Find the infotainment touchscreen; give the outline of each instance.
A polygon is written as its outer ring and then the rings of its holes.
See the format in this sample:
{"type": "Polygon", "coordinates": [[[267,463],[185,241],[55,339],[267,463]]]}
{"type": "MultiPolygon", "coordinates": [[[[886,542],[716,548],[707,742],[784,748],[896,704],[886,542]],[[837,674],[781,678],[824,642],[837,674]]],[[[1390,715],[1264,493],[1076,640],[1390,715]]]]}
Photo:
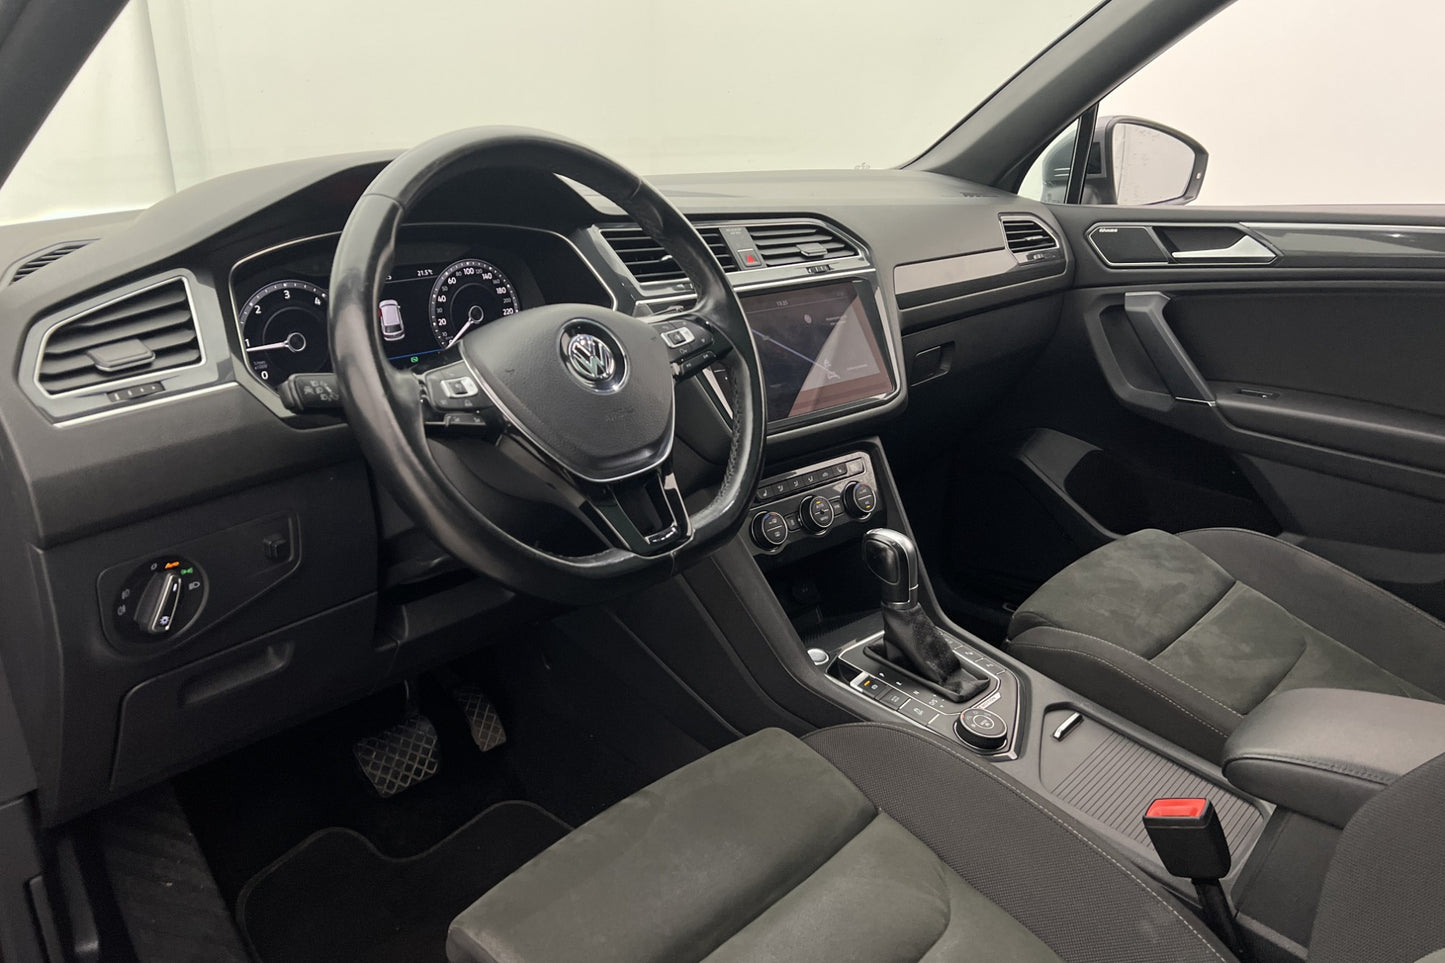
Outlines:
{"type": "Polygon", "coordinates": [[[840,282],[763,294],[752,294],[740,298],[761,359],[766,389],[769,422],[778,422],[886,394],[895,386],[878,342],[878,335],[863,297],[866,287],[854,282],[840,282]]]}

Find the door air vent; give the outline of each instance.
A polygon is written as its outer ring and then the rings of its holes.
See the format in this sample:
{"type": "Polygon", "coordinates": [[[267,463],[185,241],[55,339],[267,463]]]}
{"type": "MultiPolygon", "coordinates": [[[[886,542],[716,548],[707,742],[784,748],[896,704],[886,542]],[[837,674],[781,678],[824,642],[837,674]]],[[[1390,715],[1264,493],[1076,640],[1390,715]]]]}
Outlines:
{"type": "MultiPolygon", "coordinates": [[[[684,280],[686,275],[659,244],[638,227],[602,227],[602,236],[627,267],[637,281],[643,283],[684,280]]],[[[699,232],[725,271],[737,271],[737,264],[718,227],[698,227],[699,232]]]]}
{"type": "Polygon", "coordinates": [[[1058,241],[1041,222],[1031,217],[1017,216],[1001,217],[1007,248],[1015,254],[1020,254],[1059,247],[1058,241]]]}
{"type": "Polygon", "coordinates": [[[37,382],[51,396],[87,389],[113,381],[185,367],[202,361],[202,353],[193,311],[185,281],[176,278],[127,295],[58,324],[47,333],[41,347],[37,382]]]}
{"type": "Polygon", "coordinates": [[[823,225],[807,223],[769,223],[748,225],[748,230],[765,265],[772,267],[829,259],[854,256],[858,253],[852,246],[823,225]]]}
{"type": "Polygon", "coordinates": [[[86,246],[91,241],[87,240],[79,240],[65,243],[37,252],[15,268],[10,278],[11,284],[86,246]]]}

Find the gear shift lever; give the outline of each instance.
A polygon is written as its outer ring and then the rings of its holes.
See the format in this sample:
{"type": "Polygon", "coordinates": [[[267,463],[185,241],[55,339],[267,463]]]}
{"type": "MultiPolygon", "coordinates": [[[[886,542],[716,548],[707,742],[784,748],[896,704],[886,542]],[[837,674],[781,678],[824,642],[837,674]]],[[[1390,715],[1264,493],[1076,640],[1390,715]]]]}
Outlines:
{"type": "Polygon", "coordinates": [[[916,546],[907,536],[891,529],[877,528],[866,532],[863,541],[864,563],[880,582],[882,590],[882,600],[885,605],[912,605],[917,603],[918,577],[918,562],[916,546]]]}
{"type": "Polygon", "coordinates": [[[880,582],[884,631],[883,640],[868,647],[869,654],[925,684],[931,689],[954,701],[967,702],[987,688],[988,681],[975,676],[951,649],[948,637],[928,616],[918,601],[919,565],[916,546],[910,538],[895,530],[880,528],[865,533],[863,541],[864,563],[880,582]]]}

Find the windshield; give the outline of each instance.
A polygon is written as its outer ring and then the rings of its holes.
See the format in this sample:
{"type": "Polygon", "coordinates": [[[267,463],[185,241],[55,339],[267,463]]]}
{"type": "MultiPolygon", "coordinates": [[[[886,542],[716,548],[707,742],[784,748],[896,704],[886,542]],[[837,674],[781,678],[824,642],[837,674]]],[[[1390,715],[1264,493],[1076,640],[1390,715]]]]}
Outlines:
{"type": "Polygon", "coordinates": [[[0,222],[137,208],[209,177],[277,161],[376,148],[403,148],[448,130],[483,124],[515,124],[547,129],[585,142],[644,173],[897,166],[918,155],[1093,6],[1097,0],[1040,0],[1011,4],[942,0],[881,3],[876,0],[734,0],[725,4],[678,0],[395,1],[391,0],[149,0],[129,4],[78,75],[0,192],[0,222]]]}

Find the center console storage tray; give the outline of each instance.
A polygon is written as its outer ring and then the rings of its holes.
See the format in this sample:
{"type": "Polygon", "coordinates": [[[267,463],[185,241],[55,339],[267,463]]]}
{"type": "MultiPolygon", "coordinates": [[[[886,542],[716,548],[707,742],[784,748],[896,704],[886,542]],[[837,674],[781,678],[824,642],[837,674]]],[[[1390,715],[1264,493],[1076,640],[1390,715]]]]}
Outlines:
{"type": "Polygon", "coordinates": [[[1052,708],[1045,714],[1040,757],[1040,777],[1045,790],[1084,821],[1105,830],[1109,836],[1157,860],[1141,819],[1151,800],[1166,797],[1207,798],[1213,803],[1230,845],[1235,871],[1242,866],[1264,827],[1266,814],[1253,802],[1191,770],[1085,715],[1058,740],[1053,735],[1075,713],[1070,707],[1052,708]]]}

